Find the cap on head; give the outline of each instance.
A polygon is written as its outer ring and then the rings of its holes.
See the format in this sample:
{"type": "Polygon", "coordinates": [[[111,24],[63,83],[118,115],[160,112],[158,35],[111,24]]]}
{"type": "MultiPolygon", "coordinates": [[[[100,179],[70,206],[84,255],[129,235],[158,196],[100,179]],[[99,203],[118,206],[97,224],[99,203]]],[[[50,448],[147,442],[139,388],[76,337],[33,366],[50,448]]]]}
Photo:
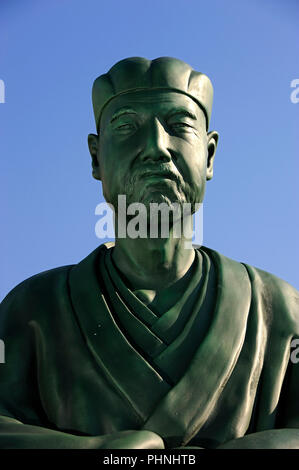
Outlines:
{"type": "Polygon", "coordinates": [[[213,98],[213,89],[211,81],[206,75],[194,70],[186,63],[178,59],[167,57],[158,58],[151,61],[147,59],[139,57],[132,57],[117,62],[107,73],[100,76],[94,81],[92,93],[92,97],[96,126],[98,128],[102,112],[105,106],[114,98],[122,94],[146,90],[164,90],[175,91],[186,95],[193,99],[204,111],[206,118],[206,127],[208,128],[211,115],[213,98]]]}

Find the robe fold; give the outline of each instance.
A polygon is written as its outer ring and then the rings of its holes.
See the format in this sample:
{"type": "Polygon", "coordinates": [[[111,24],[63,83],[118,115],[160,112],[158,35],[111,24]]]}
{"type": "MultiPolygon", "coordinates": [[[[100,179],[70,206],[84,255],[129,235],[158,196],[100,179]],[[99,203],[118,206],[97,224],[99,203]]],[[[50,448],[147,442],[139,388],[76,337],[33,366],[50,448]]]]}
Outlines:
{"type": "Polygon", "coordinates": [[[112,434],[125,430],[151,430],[161,436],[168,447],[192,445],[212,448],[249,433],[280,428],[299,428],[299,364],[290,362],[291,342],[299,333],[299,293],[289,284],[269,273],[232,260],[206,247],[197,248],[191,275],[181,299],[161,313],[144,303],[127,285],[111,259],[113,244],[103,244],[77,265],[66,266],[41,273],[23,282],[10,292],[1,304],[0,317],[0,337],[5,343],[5,363],[0,365],[0,431],[5,434],[5,422],[11,418],[27,424],[78,435],[92,436],[112,434]]]}

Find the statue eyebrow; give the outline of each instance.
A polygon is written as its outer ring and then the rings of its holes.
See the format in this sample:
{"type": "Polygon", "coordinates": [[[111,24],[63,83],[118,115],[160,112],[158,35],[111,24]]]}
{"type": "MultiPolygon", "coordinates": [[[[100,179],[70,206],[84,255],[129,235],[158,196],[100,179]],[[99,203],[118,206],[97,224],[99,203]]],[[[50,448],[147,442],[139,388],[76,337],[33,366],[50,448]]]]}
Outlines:
{"type": "Polygon", "coordinates": [[[177,115],[182,115],[190,118],[194,120],[198,120],[197,119],[196,115],[195,115],[191,112],[185,108],[181,107],[179,108],[177,108],[171,111],[167,114],[167,119],[177,115]]]}
{"type": "Polygon", "coordinates": [[[115,121],[117,119],[123,115],[130,114],[138,114],[133,109],[129,108],[122,108],[115,113],[114,114],[110,122],[111,123],[115,121]]]}
{"type": "MultiPolygon", "coordinates": [[[[193,120],[197,120],[197,116],[185,108],[184,107],[180,107],[172,110],[167,114],[167,119],[168,119],[174,116],[181,115],[188,117],[193,120]]],[[[115,112],[110,121],[110,123],[112,123],[119,118],[124,115],[133,114],[137,115],[138,113],[134,110],[131,108],[122,108],[115,112]]]]}

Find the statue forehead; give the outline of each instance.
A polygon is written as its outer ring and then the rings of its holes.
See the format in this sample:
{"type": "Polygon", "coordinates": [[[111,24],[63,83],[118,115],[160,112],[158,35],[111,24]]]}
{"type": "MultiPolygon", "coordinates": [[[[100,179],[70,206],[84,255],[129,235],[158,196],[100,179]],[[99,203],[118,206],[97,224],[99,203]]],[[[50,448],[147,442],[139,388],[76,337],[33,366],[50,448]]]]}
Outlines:
{"type": "Polygon", "coordinates": [[[166,112],[172,109],[176,109],[181,110],[185,109],[190,112],[205,119],[205,116],[203,111],[193,99],[181,93],[167,90],[147,90],[143,91],[138,91],[125,94],[116,97],[109,102],[103,111],[101,118],[101,125],[106,123],[115,114],[123,110],[132,109],[140,112],[153,113],[157,111],[165,111],[166,112]]]}

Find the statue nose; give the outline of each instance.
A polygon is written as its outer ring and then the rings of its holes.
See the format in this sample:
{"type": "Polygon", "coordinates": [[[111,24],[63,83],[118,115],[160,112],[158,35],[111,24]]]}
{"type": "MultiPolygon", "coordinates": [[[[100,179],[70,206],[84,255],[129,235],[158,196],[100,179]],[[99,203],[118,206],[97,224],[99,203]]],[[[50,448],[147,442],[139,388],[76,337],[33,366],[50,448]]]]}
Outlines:
{"type": "Polygon", "coordinates": [[[169,141],[169,136],[167,132],[159,120],[156,118],[150,122],[146,129],[144,137],[145,144],[141,153],[141,159],[144,161],[150,160],[171,161],[171,155],[168,149],[169,141]]]}

